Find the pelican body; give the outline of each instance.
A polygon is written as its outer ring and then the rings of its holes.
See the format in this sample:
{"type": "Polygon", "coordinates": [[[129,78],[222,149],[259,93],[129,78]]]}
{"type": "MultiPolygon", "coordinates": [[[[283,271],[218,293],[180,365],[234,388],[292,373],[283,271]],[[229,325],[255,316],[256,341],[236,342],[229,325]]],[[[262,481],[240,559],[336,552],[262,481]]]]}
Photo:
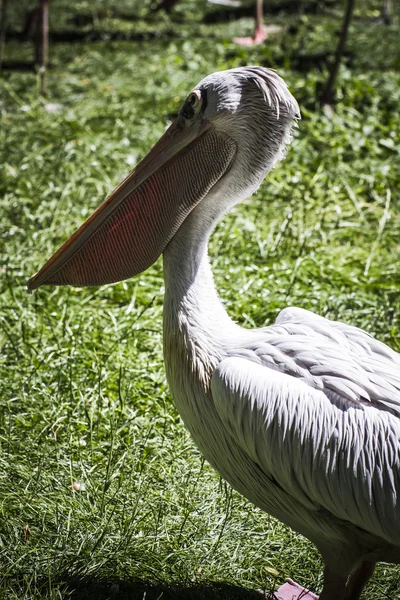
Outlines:
{"type": "Polygon", "coordinates": [[[233,322],[218,299],[207,254],[208,239],[218,221],[227,210],[253,193],[273,166],[282,158],[300,109],[277,73],[260,67],[246,67],[212,74],[201,81],[189,94],[176,120],[144,159],[27,284],[31,290],[43,285],[98,285],[126,279],[145,270],[163,253],[165,278],[164,355],[168,381],[179,413],[201,452],[222,477],[250,501],[310,539],[318,548],[325,562],[324,585],[320,600],[357,600],[377,561],[400,563],[400,355],[357,328],[328,320],[300,308],[285,308],[271,326],[250,331],[233,322]]]}

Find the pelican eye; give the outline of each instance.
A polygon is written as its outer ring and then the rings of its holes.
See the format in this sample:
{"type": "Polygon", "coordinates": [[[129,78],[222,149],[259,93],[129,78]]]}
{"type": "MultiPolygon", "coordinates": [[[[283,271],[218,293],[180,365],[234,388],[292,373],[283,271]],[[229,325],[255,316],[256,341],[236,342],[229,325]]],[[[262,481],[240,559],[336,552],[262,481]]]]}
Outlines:
{"type": "Polygon", "coordinates": [[[188,95],[187,102],[196,110],[200,105],[202,100],[200,90],[195,90],[188,95]]]}
{"type": "Polygon", "coordinates": [[[200,90],[194,90],[188,95],[181,111],[181,114],[187,119],[192,120],[196,116],[197,116],[200,111],[203,104],[203,100],[202,95],[200,90]]]}

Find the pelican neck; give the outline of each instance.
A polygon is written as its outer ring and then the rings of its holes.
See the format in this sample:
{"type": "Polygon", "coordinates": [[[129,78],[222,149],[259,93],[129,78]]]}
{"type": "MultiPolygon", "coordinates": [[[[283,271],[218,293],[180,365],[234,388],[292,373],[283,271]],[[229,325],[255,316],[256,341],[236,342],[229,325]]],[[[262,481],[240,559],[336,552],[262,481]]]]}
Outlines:
{"type": "Polygon", "coordinates": [[[208,244],[210,236],[214,229],[218,219],[209,219],[196,210],[189,215],[165,250],[163,255],[165,287],[165,315],[171,317],[185,315],[189,322],[197,325],[201,323],[215,332],[226,326],[235,326],[226,311],[217,293],[208,254],[208,244]]]}

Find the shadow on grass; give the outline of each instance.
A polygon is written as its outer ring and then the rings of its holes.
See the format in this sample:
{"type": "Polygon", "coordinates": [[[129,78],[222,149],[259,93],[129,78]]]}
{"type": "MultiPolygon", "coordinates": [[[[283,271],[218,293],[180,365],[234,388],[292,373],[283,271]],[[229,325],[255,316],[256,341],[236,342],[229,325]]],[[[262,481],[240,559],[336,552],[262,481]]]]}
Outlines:
{"type": "Polygon", "coordinates": [[[172,585],[160,583],[156,584],[139,581],[104,580],[97,578],[67,579],[63,581],[63,587],[70,600],[218,600],[261,600],[266,597],[262,593],[222,582],[218,583],[172,585]]]}
{"type": "MultiPolygon", "coordinates": [[[[140,32],[126,32],[111,30],[96,30],[82,31],[74,29],[64,29],[66,30],[49,31],[49,43],[83,42],[112,41],[132,41],[139,42],[162,38],[169,39],[179,37],[179,33],[172,30],[161,31],[156,29],[140,32]]],[[[7,40],[13,40],[23,42],[27,40],[22,32],[14,30],[7,31],[7,40]]]]}

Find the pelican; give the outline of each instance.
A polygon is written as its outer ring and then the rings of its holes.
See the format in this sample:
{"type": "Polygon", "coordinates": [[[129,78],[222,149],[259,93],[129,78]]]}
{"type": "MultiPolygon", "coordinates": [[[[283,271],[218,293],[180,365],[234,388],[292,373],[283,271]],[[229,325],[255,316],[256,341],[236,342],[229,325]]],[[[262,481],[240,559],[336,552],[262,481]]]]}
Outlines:
{"type": "Polygon", "coordinates": [[[27,284],[30,291],[42,285],[92,286],[121,281],[144,271],[163,253],[165,281],[164,332],[164,355],[167,377],[178,411],[201,452],[222,477],[250,501],[310,539],[316,545],[324,561],[324,582],[320,600],[357,600],[378,561],[400,563],[400,355],[358,328],[326,319],[301,308],[284,308],[273,325],[253,330],[244,329],[230,319],[217,295],[207,252],[208,238],[225,211],[255,192],[266,175],[283,156],[300,109],[281,78],[271,70],[254,66],[214,73],[204,78],[188,95],[175,121],[141,162],[27,284]]]}

